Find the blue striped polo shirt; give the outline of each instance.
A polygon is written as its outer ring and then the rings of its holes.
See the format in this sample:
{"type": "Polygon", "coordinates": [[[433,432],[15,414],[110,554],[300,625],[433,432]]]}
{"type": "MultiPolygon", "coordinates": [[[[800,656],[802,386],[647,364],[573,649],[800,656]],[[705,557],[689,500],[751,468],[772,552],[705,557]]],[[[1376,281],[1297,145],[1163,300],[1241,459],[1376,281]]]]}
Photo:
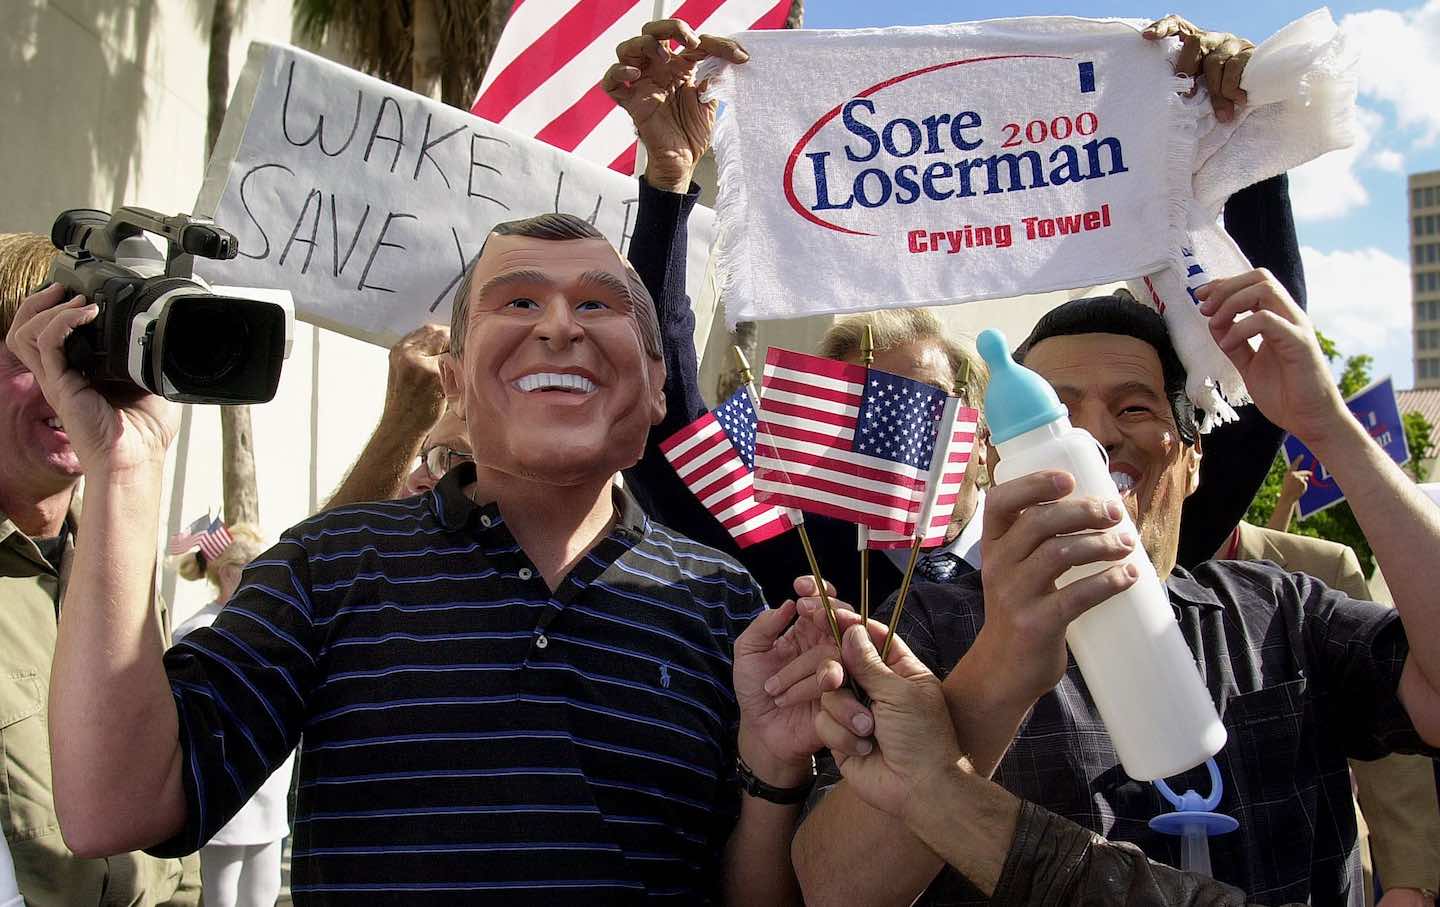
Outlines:
{"type": "Polygon", "coordinates": [[[298,811],[294,827],[292,887],[296,904],[413,904],[630,903],[643,898],[683,903],[719,900],[721,855],[740,808],[733,773],[738,711],[732,688],[732,642],[764,605],[758,586],[733,560],[652,523],[627,496],[617,492],[617,526],[581,560],[553,593],[514,539],[495,505],[477,506],[461,490],[475,475],[470,464],[455,468],[431,493],[402,501],[354,505],[322,513],[293,528],[246,569],[240,588],[211,627],[196,631],[166,653],[165,662],[179,718],[188,813],[184,832],[153,850],[164,855],[194,851],[228,820],[293,748],[300,746],[298,811]]]}

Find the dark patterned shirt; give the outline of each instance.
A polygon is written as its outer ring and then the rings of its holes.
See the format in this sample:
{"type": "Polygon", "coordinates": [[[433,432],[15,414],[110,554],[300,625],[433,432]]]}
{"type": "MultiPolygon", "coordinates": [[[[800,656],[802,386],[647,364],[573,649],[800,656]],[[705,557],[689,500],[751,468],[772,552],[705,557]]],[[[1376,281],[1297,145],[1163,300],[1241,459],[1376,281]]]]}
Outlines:
{"type": "Polygon", "coordinates": [[[731,685],[732,642],[763,604],[756,585],[733,561],[653,524],[622,494],[616,528],[581,560],[553,594],[511,534],[495,505],[477,506],[461,492],[475,468],[458,466],[431,493],[407,500],[339,508],[301,523],[246,569],[241,587],[210,628],[198,630],[167,653],[166,664],[180,720],[188,814],[184,833],[157,849],[161,854],[194,850],[220,828],[293,748],[300,744],[298,809],[293,838],[295,904],[413,904],[632,903],[646,898],[692,904],[718,899],[721,853],[739,810],[733,768],[738,712],[731,685]]]}
{"type": "MultiPolygon", "coordinates": [[[[1209,561],[1190,573],[1177,568],[1166,583],[1179,624],[1230,736],[1217,760],[1225,790],[1219,809],[1240,821],[1239,831],[1209,840],[1215,878],[1244,890],[1255,903],[1271,905],[1309,900],[1314,905],[1362,905],[1354,810],[1346,758],[1371,759],[1393,752],[1428,752],[1396,696],[1408,645],[1395,610],[1347,597],[1302,574],[1287,574],[1274,564],[1209,561]]],[[[1059,686],[1038,700],[993,777],[1007,790],[1108,838],[1139,845],[1152,860],[1179,866],[1179,839],[1150,831],[1148,820],[1171,809],[1151,784],[1131,780],[1124,772],[1073,658],[1059,686]]],[[[948,673],[972,644],[984,621],[981,575],[975,572],[952,585],[917,584],[912,590],[898,631],[920,658],[940,675],[948,673]]],[[[933,905],[985,903],[985,899],[958,874],[946,869],[917,903],[933,905]]],[[[1210,789],[1203,766],[1169,782],[1176,791],[1210,789]]],[[[824,781],[836,781],[832,762],[824,781]]]]}

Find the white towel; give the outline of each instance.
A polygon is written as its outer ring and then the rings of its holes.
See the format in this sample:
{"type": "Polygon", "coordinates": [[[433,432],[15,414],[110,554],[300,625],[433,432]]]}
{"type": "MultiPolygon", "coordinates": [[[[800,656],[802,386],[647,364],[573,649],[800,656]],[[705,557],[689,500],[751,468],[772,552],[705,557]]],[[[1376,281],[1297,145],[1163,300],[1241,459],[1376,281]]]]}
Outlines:
{"type": "Polygon", "coordinates": [[[1173,77],[1164,45],[1141,40],[1130,24],[1073,18],[1032,18],[918,28],[744,33],[751,61],[740,67],[712,64],[698,75],[725,104],[714,141],[720,168],[718,269],[729,322],[967,301],[1100,284],[1158,269],[1184,239],[1193,148],[1192,117],[1175,91],[1189,82],[1173,77]]]}
{"type": "Polygon", "coordinates": [[[1242,82],[1252,100],[1229,125],[1216,122],[1203,90],[1182,98],[1170,69],[1179,41],[1151,42],[1138,36],[1142,22],[1058,17],[1000,20],[920,28],[742,33],[751,61],[740,67],[710,62],[698,74],[724,104],[714,140],[720,167],[716,264],[729,322],[1000,298],[1130,279],[1138,297],[1159,304],[1191,377],[1186,390],[1205,414],[1203,429],[1235,417],[1232,407],[1249,401],[1242,379],[1211,339],[1187,289],[1250,267],[1215,219],[1231,193],[1351,141],[1354,95],[1349,59],[1328,12],[1321,10],[1293,23],[1257,48],[1242,82]],[[1068,156],[1075,156],[1085,180],[1069,180],[1068,156]]]}
{"type": "Polygon", "coordinates": [[[1187,243],[1174,251],[1171,266],[1143,281],[1131,281],[1131,288],[1141,300],[1158,303],[1189,375],[1187,393],[1203,414],[1201,431],[1234,418],[1233,407],[1249,403],[1249,395],[1236,369],[1210,337],[1205,317],[1198,312],[1190,291],[1211,279],[1232,276],[1250,268],[1250,263],[1217,221],[1226,199],[1238,190],[1353,142],[1356,87],[1354,56],[1325,8],[1290,23],[1257,47],[1241,81],[1249,99],[1228,125],[1217,121],[1204,87],[1185,102],[1193,117],[1196,140],[1193,183],[1187,243]]]}

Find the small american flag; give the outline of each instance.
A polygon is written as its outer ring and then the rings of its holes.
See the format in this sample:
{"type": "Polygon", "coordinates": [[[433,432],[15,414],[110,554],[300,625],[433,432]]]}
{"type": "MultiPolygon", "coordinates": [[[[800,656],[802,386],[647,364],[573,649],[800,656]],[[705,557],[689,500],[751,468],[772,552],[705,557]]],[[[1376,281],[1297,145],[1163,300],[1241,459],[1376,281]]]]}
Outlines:
{"type": "Polygon", "coordinates": [[[228,546],[232,543],[233,539],[228,529],[218,516],[216,517],[203,533],[199,535],[196,542],[207,560],[213,561],[219,558],[228,546]]]}
{"type": "Polygon", "coordinates": [[[172,537],[167,547],[169,555],[179,555],[191,550],[197,546],[200,537],[212,523],[212,516],[208,513],[198,518],[187,527],[172,537]]]}
{"type": "Polygon", "coordinates": [[[759,415],[755,481],[757,500],[822,514],[905,535],[913,535],[924,499],[939,420],[947,395],[931,385],[861,366],[771,347],[767,354],[759,415]]]}
{"type": "MultiPolygon", "coordinates": [[[[960,398],[950,397],[940,423],[940,435],[949,439],[939,450],[932,466],[925,505],[920,523],[925,529],[921,547],[933,547],[943,544],[954,506],[964,480],[975,442],[979,416],[978,409],[962,405],[960,398]]],[[[863,546],[873,549],[909,548],[913,543],[913,537],[880,530],[871,530],[863,525],[860,529],[863,546]]]]}
{"type": "Polygon", "coordinates": [[[799,515],[779,507],[760,504],[755,500],[752,474],[754,470],[756,414],[748,388],[742,387],[721,405],[663,442],[660,448],[686,485],[743,548],[783,533],[799,522],[799,515]]]}

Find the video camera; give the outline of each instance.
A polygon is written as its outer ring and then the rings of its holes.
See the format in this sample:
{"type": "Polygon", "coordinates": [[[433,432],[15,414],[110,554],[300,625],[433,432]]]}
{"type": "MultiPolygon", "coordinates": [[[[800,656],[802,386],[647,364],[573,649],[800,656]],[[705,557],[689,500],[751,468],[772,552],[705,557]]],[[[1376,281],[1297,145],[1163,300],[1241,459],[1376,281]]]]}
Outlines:
{"type": "Polygon", "coordinates": [[[65,342],[68,363],[94,382],[129,383],[177,402],[230,404],[263,403],[274,398],[288,347],[289,320],[285,307],[276,303],[216,295],[192,272],[194,257],[227,260],[238,255],[237,238],[206,219],[180,214],[168,217],[142,207],[122,207],[112,214],[96,209],[72,209],[59,214],[50,237],[57,250],[49,278],[100,307],[96,319],[76,329],[65,342]],[[163,257],[145,235],[148,231],[165,239],[166,251],[163,257]]]}

